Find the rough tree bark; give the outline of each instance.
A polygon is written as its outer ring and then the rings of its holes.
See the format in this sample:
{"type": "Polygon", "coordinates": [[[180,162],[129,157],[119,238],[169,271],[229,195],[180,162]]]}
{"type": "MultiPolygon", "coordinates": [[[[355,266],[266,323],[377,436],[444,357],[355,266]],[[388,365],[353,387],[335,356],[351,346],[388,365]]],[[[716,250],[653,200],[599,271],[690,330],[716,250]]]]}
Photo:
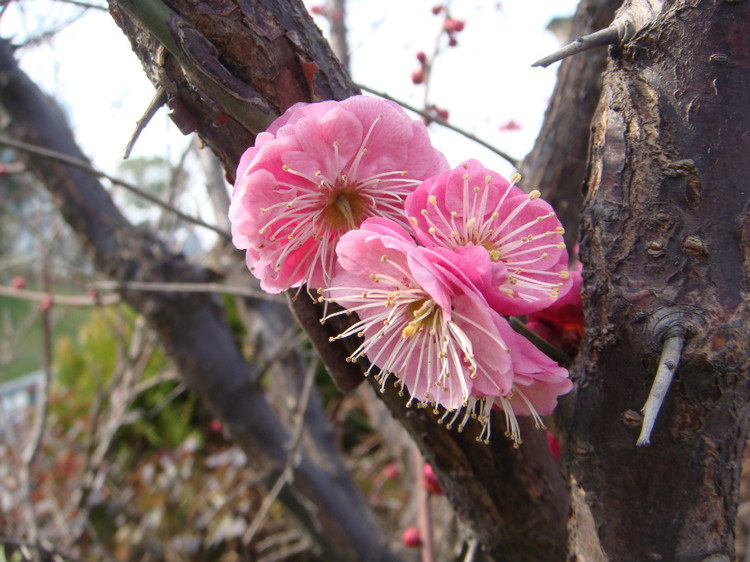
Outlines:
{"type": "Polygon", "coordinates": [[[586,334],[581,366],[577,373],[575,406],[568,420],[565,454],[573,500],[572,554],[587,560],[730,560],[734,558],[734,529],[741,462],[750,411],[750,312],[747,292],[750,287],[750,158],[748,95],[750,88],[750,3],[706,0],[666,0],[658,18],[611,58],[595,120],[582,229],[581,256],[584,263],[586,334]],[[635,447],[640,426],[639,411],[647,399],[666,332],[683,329],[688,334],[682,357],[648,447],[635,447]]]}

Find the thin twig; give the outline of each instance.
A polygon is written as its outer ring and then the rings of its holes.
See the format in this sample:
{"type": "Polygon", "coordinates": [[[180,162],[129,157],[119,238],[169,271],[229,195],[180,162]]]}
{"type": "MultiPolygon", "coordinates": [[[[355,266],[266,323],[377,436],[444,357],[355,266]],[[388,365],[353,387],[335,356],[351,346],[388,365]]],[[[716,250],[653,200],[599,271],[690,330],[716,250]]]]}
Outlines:
{"type": "Polygon", "coordinates": [[[178,209],[132,184],[117,178],[94,168],[87,162],[53,150],[15,140],[5,136],[0,136],[0,145],[9,146],[29,153],[59,161],[85,171],[97,177],[104,178],[111,182],[124,188],[140,197],[165,209],[187,222],[209,229],[226,238],[231,238],[230,232],[207,223],[200,219],[186,214],[178,209]]]}
{"type": "Polygon", "coordinates": [[[518,168],[520,161],[469,132],[450,123],[437,116],[415,107],[403,101],[396,99],[384,92],[378,91],[361,84],[356,84],[361,90],[369,92],[382,98],[397,103],[402,107],[453,131],[485,147],[510,163],[514,168],[518,168]]]}
{"type": "Polygon", "coordinates": [[[613,27],[609,27],[581,37],[575,41],[566,45],[549,55],[533,63],[532,67],[546,67],[565,58],[598,47],[617,43],[619,40],[619,35],[617,29],[613,27]]]}
{"type": "MultiPolygon", "coordinates": [[[[272,302],[281,303],[286,302],[283,296],[267,293],[249,287],[224,285],[219,283],[144,282],[106,281],[99,281],[92,284],[93,288],[99,291],[133,291],[179,293],[209,293],[233,295],[265,300],[272,302]]],[[[14,288],[0,285],[0,296],[30,301],[41,302],[51,297],[53,304],[58,305],[75,307],[110,306],[120,303],[122,298],[117,294],[100,295],[96,294],[74,295],[51,293],[14,288]]]]}
{"type": "Polygon", "coordinates": [[[10,287],[0,286],[0,296],[15,298],[21,300],[40,302],[50,298],[55,305],[59,305],[75,307],[87,307],[101,305],[109,306],[119,303],[120,299],[119,295],[114,294],[101,296],[89,295],[69,295],[48,293],[39,291],[34,291],[23,289],[17,289],[10,287]]]}
{"type": "Polygon", "coordinates": [[[70,4],[88,9],[92,9],[104,11],[108,11],[108,7],[105,5],[100,5],[87,2],[79,0],[54,0],[58,2],[70,4]]]}
{"type": "MultiPolygon", "coordinates": [[[[50,315],[50,306],[41,308],[42,340],[42,376],[36,386],[36,406],[28,442],[23,449],[21,456],[22,468],[20,474],[27,514],[28,531],[30,539],[33,544],[39,544],[40,538],[40,531],[32,497],[32,466],[39,451],[46,426],[48,391],[52,376],[52,325],[50,315]]],[[[50,281],[49,268],[49,254],[45,251],[41,251],[41,263],[40,284],[46,292],[49,288],[50,281]]],[[[41,560],[40,552],[36,550],[33,556],[34,560],[41,560]]]]}
{"type": "Polygon", "coordinates": [[[672,381],[674,373],[679,363],[682,349],[685,339],[685,331],[680,331],[665,339],[660,358],[659,366],[646,403],[642,410],[644,414],[642,429],[636,444],[638,446],[644,446],[650,444],[650,439],[654,424],[672,381]]]}
{"type": "Polygon", "coordinates": [[[159,85],[152,99],[149,103],[144,113],[141,118],[137,120],[135,129],[124,151],[123,159],[128,159],[137,140],[140,135],[156,113],[167,101],[167,94],[163,86],[159,85]]]}
{"type": "Polygon", "coordinates": [[[241,296],[281,303],[285,302],[285,298],[280,295],[262,292],[250,287],[225,285],[218,283],[190,283],[168,282],[144,282],[132,281],[128,282],[118,281],[100,281],[94,283],[92,287],[103,290],[164,292],[185,293],[214,293],[241,296]]]}
{"type": "Polygon", "coordinates": [[[318,361],[312,360],[309,366],[304,381],[297,407],[295,424],[290,443],[286,463],[281,473],[261,504],[259,509],[243,536],[243,542],[248,545],[252,540],[264,521],[271,507],[284,487],[293,480],[294,472],[305,424],[304,425],[305,414],[312,391],[318,361]]]}
{"type": "Polygon", "coordinates": [[[418,507],[418,527],[420,532],[421,542],[421,562],[435,562],[434,537],[430,505],[430,495],[426,487],[424,465],[425,462],[417,445],[412,443],[415,477],[417,488],[416,492],[418,507]]]}
{"type": "Polygon", "coordinates": [[[606,28],[582,37],[534,63],[532,67],[540,66],[546,67],[553,63],[573,55],[593,48],[610,44],[625,45],[636,33],[656,19],[663,7],[663,0],[626,0],[616,13],[613,22],[606,28]]]}
{"type": "Polygon", "coordinates": [[[472,537],[468,543],[468,548],[463,562],[474,562],[476,555],[478,549],[479,543],[478,539],[476,537],[472,537]]]}

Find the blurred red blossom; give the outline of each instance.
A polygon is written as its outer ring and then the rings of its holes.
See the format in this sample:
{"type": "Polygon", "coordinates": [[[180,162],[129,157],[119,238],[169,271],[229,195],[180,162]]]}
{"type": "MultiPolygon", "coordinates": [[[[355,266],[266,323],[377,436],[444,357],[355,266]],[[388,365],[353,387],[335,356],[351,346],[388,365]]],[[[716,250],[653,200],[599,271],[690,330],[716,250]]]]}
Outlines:
{"type": "Polygon", "coordinates": [[[425,488],[430,494],[439,495],[443,495],[443,491],[435,475],[431,465],[428,463],[424,463],[424,482],[425,488]]]}
{"type": "Polygon", "coordinates": [[[522,125],[512,119],[511,119],[506,122],[500,125],[498,128],[499,131],[504,132],[517,131],[522,129],[522,125]]]}
{"type": "Polygon", "coordinates": [[[413,526],[407,528],[402,535],[402,540],[404,545],[410,548],[418,548],[422,543],[421,536],[420,532],[418,528],[413,526]]]}

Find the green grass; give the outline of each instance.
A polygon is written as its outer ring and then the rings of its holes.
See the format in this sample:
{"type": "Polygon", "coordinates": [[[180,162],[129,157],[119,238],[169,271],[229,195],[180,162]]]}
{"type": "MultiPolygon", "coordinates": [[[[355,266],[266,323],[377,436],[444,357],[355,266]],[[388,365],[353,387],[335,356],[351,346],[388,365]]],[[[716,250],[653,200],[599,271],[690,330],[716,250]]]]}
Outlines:
{"type": "MultiPolygon", "coordinates": [[[[38,311],[38,303],[0,296],[0,382],[4,382],[37,370],[42,367],[43,343],[41,315],[38,311]],[[10,347],[10,353],[6,352],[10,347]]],[[[53,306],[51,310],[53,327],[52,336],[52,349],[54,354],[55,339],[62,335],[68,335],[75,341],[79,326],[90,317],[90,309],[58,306],[53,306]]]]}

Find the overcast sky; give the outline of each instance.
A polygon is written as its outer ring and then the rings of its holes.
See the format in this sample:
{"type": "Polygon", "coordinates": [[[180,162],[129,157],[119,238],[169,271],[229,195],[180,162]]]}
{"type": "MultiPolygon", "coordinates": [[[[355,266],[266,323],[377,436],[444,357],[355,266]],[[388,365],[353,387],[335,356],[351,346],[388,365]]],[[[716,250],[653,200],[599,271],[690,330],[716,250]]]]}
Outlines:
{"type": "MultiPolygon", "coordinates": [[[[529,150],[538,131],[556,75],[556,65],[547,69],[530,68],[530,63],[558,47],[557,39],[544,28],[551,17],[571,15],[577,0],[455,0],[450,4],[453,17],[466,21],[465,29],[457,35],[458,46],[445,50],[434,66],[430,100],[449,111],[451,121],[520,158],[529,150]],[[498,127],[511,119],[521,125],[521,130],[501,132],[498,127]]],[[[154,92],[129,44],[107,12],[90,10],[46,43],[18,51],[23,69],[63,105],[73,124],[80,144],[100,168],[113,173],[136,122],[149,102],[154,92]]],[[[420,106],[423,100],[423,87],[413,85],[409,76],[418,66],[416,51],[432,52],[442,19],[430,12],[436,0],[348,0],[348,19],[354,80],[420,106]]],[[[81,10],[66,4],[41,0],[11,3],[0,21],[0,35],[22,41],[50,26],[72,18],[81,10]]],[[[477,145],[433,125],[430,130],[435,144],[454,166],[466,158],[473,157],[507,175],[511,171],[507,163],[477,145]]],[[[177,157],[186,141],[161,111],[144,132],[134,151],[134,156],[155,154],[177,157]]],[[[321,27],[325,27],[323,18],[318,18],[321,27]]]]}

